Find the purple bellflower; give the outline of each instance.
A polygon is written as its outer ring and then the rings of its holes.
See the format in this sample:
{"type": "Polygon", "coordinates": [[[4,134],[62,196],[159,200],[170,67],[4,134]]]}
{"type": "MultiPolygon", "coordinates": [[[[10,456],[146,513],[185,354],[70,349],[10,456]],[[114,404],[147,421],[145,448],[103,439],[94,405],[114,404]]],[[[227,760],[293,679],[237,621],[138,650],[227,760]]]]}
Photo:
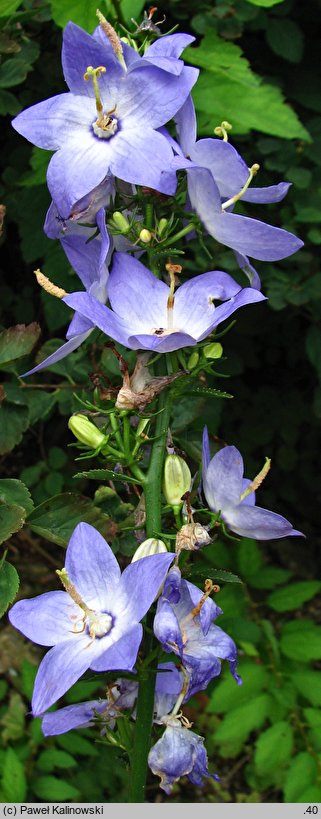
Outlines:
{"type": "Polygon", "coordinates": [[[206,689],[210,681],[221,673],[221,660],[225,659],[229,661],[230,669],[238,684],[242,682],[236,671],[237,649],[232,639],[220,628],[212,622],[223,612],[208,596],[195,586],[182,578],[178,568],[174,567],[169,573],[164,586],[164,590],[158,601],[156,614],[154,622],[154,631],[157,638],[166,652],[172,652],[180,657],[188,675],[189,681],[185,701],[198,691],[206,689]]]}
{"type": "MultiPolygon", "coordinates": [[[[48,166],[47,183],[61,217],[68,218],[75,203],[95,189],[110,175],[131,183],[162,190],[161,174],[171,162],[173,154],[166,137],[157,130],[171,119],[182,106],[198,76],[198,69],[183,66],[178,74],[163,69],[148,60],[135,60],[127,67],[122,54],[122,62],[118,59],[107,37],[104,42],[88,34],[73,23],[68,23],[63,36],[62,62],[65,80],[71,91],[56,96],[32,106],[19,114],[13,121],[14,128],[36,146],[55,152],[48,166]]],[[[175,193],[176,180],[172,191],[166,186],[165,193],[175,193]]]]}
{"type": "MultiPolygon", "coordinates": [[[[113,728],[116,720],[122,710],[127,709],[133,710],[136,702],[138,691],[138,681],[125,679],[118,679],[108,690],[108,698],[70,705],[44,715],[42,723],[42,730],[45,736],[61,734],[77,728],[91,727],[94,723],[96,715],[101,718],[103,725],[113,728]]],[[[183,676],[173,663],[164,663],[159,666],[159,672],[156,678],[154,722],[162,724],[163,719],[172,709],[177,699],[183,684],[183,676]]]]}
{"type": "Polygon", "coordinates": [[[218,776],[208,773],[208,761],[202,738],[182,724],[178,718],[168,717],[167,726],[162,736],[149,752],[148,764],[153,773],[161,778],[160,787],[169,795],[175,782],[185,775],[195,785],[202,786],[204,777],[210,777],[217,780],[218,776]]]}
{"type": "Polygon", "coordinates": [[[253,288],[242,288],[225,272],[211,271],[197,276],[184,283],[175,293],[168,285],[158,279],[139,261],[123,253],[115,253],[108,283],[108,295],[112,309],[98,303],[96,299],[88,293],[74,293],[65,297],[64,302],[101,329],[104,333],[130,349],[152,350],[159,352],[169,352],[187,346],[193,346],[208,336],[216,326],[235,312],[239,307],[264,300],[264,296],[253,288]],[[214,300],[222,300],[222,304],[214,306],[214,300]]]}
{"type": "MultiPolygon", "coordinates": [[[[177,156],[173,159],[171,168],[167,172],[167,184],[170,185],[170,178],[179,168],[186,169],[190,204],[197,214],[207,230],[216,240],[237,252],[243,261],[241,267],[246,267],[248,256],[264,261],[276,261],[292,255],[304,244],[294,235],[283,229],[274,227],[258,220],[232,213],[235,202],[240,198],[250,202],[264,203],[277,202],[283,199],[290,185],[282,182],[278,185],[260,188],[247,187],[251,174],[245,163],[235,149],[228,143],[221,139],[202,139],[196,142],[196,113],[190,96],[176,116],[176,121],[180,143],[176,148],[177,156]]],[[[175,150],[174,139],[169,138],[171,147],[175,150]]]]}
{"type": "MultiPolygon", "coordinates": [[[[102,207],[96,214],[96,223],[100,231],[100,236],[94,238],[96,230],[88,226],[84,226],[72,221],[62,221],[53,202],[47,213],[45,224],[45,231],[48,237],[54,239],[58,238],[71,265],[78,275],[87,292],[92,294],[99,301],[105,304],[107,296],[107,285],[109,273],[108,264],[111,254],[111,245],[105,222],[105,212],[102,207]]],[[[33,374],[60,361],[78,348],[89,336],[95,326],[93,322],[76,312],[66,332],[67,342],[33,368],[21,376],[25,377],[33,374]]]]}
{"type": "MultiPolygon", "coordinates": [[[[203,436],[203,489],[206,500],[210,509],[215,512],[219,512],[222,519],[230,530],[241,536],[261,540],[268,540],[296,535],[304,536],[302,532],[294,529],[289,521],[281,515],[255,505],[255,478],[253,482],[243,477],[244,471],[243,459],[239,451],[233,446],[227,446],[222,449],[210,460],[210,454],[208,432],[205,426],[203,436]]],[[[260,480],[263,469],[259,476],[258,484],[262,482],[264,474],[260,480]]]]}
{"type": "Polygon", "coordinates": [[[66,554],[65,569],[59,573],[66,591],[49,592],[32,599],[19,601],[13,607],[9,613],[10,622],[27,637],[40,645],[53,646],[41,662],[35,681],[32,703],[32,709],[35,716],[41,714],[59,699],[89,668],[95,671],[120,670],[131,671],[134,667],[142,635],[142,626],[139,622],[148,610],[155,597],[173,559],[174,554],[166,553],[149,556],[129,565],[122,574],[114,554],[99,532],[86,523],[80,523],[76,527],[70,539],[66,554]]]}

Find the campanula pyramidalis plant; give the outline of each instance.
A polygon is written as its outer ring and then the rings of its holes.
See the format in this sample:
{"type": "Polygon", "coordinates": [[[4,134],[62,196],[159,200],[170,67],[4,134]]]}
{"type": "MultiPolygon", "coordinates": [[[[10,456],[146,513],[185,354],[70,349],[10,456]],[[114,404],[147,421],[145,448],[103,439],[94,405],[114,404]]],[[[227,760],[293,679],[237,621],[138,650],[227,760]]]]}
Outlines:
{"type": "MultiPolygon", "coordinates": [[[[283,516],[256,506],[254,493],[266,475],[267,465],[252,482],[243,478],[243,461],[237,449],[229,443],[211,459],[206,428],[203,439],[203,479],[201,492],[199,449],[179,437],[180,414],[194,396],[208,399],[210,416],[215,401],[233,397],[212,386],[224,361],[221,339],[232,327],[237,309],[246,306],[250,323],[252,311],[266,309],[258,273],[249,260],[277,261],[295,253],[303,243],[293,234],[252,217],[254,204],[281,202],[290,184],[252,187],[258,164],[248,167],[229,141],[227,121],[216,129],[216,137],[197,139],[196,118],[190,93],[198,77],[198,69],[185,66],[181,53],[195,38],[181,32],[161,34],[151,8],[134,32],[114,27],[98,12],[99,25],[91,35],[69,21],[63,36],[62,65],[68,91],[29,107],[15,118],[12,126],[34,145],[55,152],[48,163],[47,182],[53,200],[44,223],[47,237],[60,244],[83,287],[67,293],[37,270],[38,281],[48,293],[63,300],[69,325],[66,344],[27,371],[30,376],[72,354],[96,327],[95,343],[89,353],[94,390],[86,386],[76,395],[68,428],[98,467],[82,475],[102,482],[91,505],[95,522],[99,519],[99,504],[115,499],[115,522],[104,512],[104,525],[112,535],[109,546],[97,529],[82,519],[83,501],[67,549],[64,569],[56,571],[65,590],[49,591],[34,598],[16,601],[9,614],[11,624],[34,643],[49,648],[39,665],[32,698],[32,714],[41,717],[44,736],[53,736],[84,726],[127,758],[129,781],[125,802],[144,802],[148,766],[168,796],[183,776],[196,786],[217,787],[217,775],[212,773],[203,741],[182,711],[192,696],[214,685],[225,664],[229,667],[236,693],[240,684],[237,641],[215,623],[222,613],[212,560],[204,566],[199,552],[214,548],[217,529],[260,540],[300,535],[283,516]],[[101,686],[101,694],[86,702],[60,703],[57,710],[48,712],[88,670],[101,686]],[[216,241],[233,251],[251,286],[217,268],[216,241]],[[192,262],[190,240],[203,242],[205,234],[208,265],[192,262]],[[236,213],[239,199],[252,205],[251,216],[236,213]],[[109,354],[113,359],[112,380],[105,362],[109,354]],[[131,513],[123,520],[130,499],[131,513]]],[[[240,582],[240,578],[223,571],[223,581],[240,582]]]]}

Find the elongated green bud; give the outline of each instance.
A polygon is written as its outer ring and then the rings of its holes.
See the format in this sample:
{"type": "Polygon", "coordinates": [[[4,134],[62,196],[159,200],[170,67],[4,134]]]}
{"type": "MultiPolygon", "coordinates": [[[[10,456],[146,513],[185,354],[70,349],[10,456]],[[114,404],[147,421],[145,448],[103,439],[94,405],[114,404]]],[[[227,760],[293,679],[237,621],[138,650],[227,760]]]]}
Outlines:
{"type": "Polygon", "coordinates": [[[163,553],[168,551],[164,542],[161,540],[153,538],[148,538],[139,545],[132,558],[131,562],[135,562],[142,558],[152,555],[163,553]]]}
{"type": "Polygon", "coordinates": [[[174,512],[178,512],[183,505],[182,496],[190,490],[192,479],[190,469],[182,457],[177,455],[167,455],[165,459],[163,489],[166,500],[169,505],[173,507],[174,512]]]}
{"type": "Polygon", "coordinates": [[[112,220],[115,225],[122,233],[127,234],[130,228],[130,225],[127,219],[121,212],[117,211],[115,212],[114,212],[112,216],[112,220]]]}
{"type": "Polygon", "coordinates": [[[159,237],[162,237],[168,225],[168,219],[164,218],[161,218],[159,221],[157,228],[157,233],[159,237]]]}
{"type": "Polygon", "coordinates": [[[102,433],[87,417],[81,414],[73,414],[68,422],[68,426],[78,441],[95,450],[99,448],[101,449],[108,441],[107,436],[102,433]]]}
{"type": "Polygon", "coordinates": [[[191,353],[187,362],[187,369],[189,370],[193,370],[197,365],[199,361],[199,354],[196,350],[191,353]]]}

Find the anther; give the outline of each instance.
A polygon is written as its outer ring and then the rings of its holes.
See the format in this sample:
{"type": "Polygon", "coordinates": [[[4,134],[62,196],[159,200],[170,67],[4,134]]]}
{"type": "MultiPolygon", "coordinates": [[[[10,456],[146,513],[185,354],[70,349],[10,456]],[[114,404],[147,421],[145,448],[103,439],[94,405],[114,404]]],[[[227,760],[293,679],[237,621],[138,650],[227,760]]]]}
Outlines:
{"type": "Polygon", "coordinates": [[[238,194],[236,194],[228,200],[222,205],[222,209],[224,210],[234,204],[240,199],[241,199],[244,194],[248,188],[252,180],[259,170],[260,168],[259,163],[254,163],[249,170],[249,176],[246,183],[238,194]]]}
{"type": "Polygon", "coordinates": [[[64,289],[60,288],[52,283],[39,269],[34,271],[39,285],[47,292],[51,295],[61,299],[68,295],[64,289]]]}

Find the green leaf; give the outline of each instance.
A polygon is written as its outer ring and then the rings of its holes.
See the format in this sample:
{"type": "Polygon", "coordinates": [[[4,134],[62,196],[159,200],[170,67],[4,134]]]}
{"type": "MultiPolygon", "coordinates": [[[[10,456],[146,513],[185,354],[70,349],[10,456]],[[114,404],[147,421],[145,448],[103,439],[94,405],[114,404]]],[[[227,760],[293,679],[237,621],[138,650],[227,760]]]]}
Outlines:
{"type": "Polygon", "coordinates": [[[24,696],[31,700],[32,696],[35,679],[37,673],[38,667],[36,666],[28,660],[24,659],[21,665],[20,671],[21,681],[21,690],[24,696]]]}
{"type": "Polygon", "coordinates": [[[4,542],[15,532],[22,528],[26,517],[26,512],[24,508],[16,505],[11,505],[1,502],[0,503],[0,543],[4,542]]]}
{"type": "MultiPolygon", "coordinates": [[[[297,803],[313,804],[311,805],[321,803],[321,786],[316,784],[310,784],[302,791],[301,791],[296,800],[297,803]]],[[[305,811],[305,815],[307,815],[307,811],[305,811]]],[[[310,814],[313,815],[313,813],[310,814]]]]}
{"type": "Polygon", "coordinates": [[[235,681],[231,675],[227,676],[217,684],[210,699],[209,704],[206,709],[209,713],[224,713],[229,712],[234,708],[240,707],[262,691],[269,684],[269,674],[263,666],[255,664],[255,662],[246,660],[241,662],[238,670],[244,683],[239,687],[235,685],[235,681]]]}
{"type": "Polygon", "coordinates": [[[303,662],[308,662],[321,659],[321,627],[316,625],[311,622],[298,619],[293,623],[289,623],[284,626],[280,642],[280,647],[283,654],[288,658],[303,662]]]}
{"type": "Polygon", "coordinates": [[[20,183],[24,187],[33,187],[39,185],[45,184],[46,180],[46,174],[49,161],[53,153],[44,150],[37,147],[33,147],[31,157],[29,161],[32,169],[27,171],[21,178],[20,183]]]}
{"type": "Polygon", "coordinates": [[[69,801],[79,798],[80,794],[79,790],[63,780],[52,776],[45,776],[37,778],[33,783],[33,788],[34,792],[39,799],[46,802],[69,801]]]}
{"type": "Polygon", "coordinates": [[[0,479],[0,501],[10,504],[19,506],[24,508],[27,513],[31,512],[34,506],[31,496],[29,491],[22,481],[15,479],[0,479]]]}
{"type": "Polygon", "coordinates": [[[56,768],[67,769],[77,766],[77,761],[68,753],[62,750],[52,748],[44,751],[40,754],[37,760],[37,767],[44,772],[50,772],[56,768]]]}
{"type": "Polygon", "coordinates": [[[78,478],[82,479],[84,478],[102,481],[107,481],[109,480],[126,482],[127,483],[140,484],[141,482],[133,477],[123,473],[117,473],[112,470],[108,469],[93,469],[91,470],[82,472],[74,474],[74,478],[78,478]]]}
{"type": "Polygon", "coordinates": [[[22,0],[1,0],[0,11],[0,17],[5,17],[10,15],[14,13],[16,10],[21,4],[22,0]]]}
{"type": "Polygon", "coordinates": [[[228,583],[235,583],[242,584],[243,582],[238,575],[223,569],[214,568],[213,565],[203,562],[198,565],[187,567],[183,574],[187,579],[195,581],[199,580],[204,580],[209,577],[213,580],[228,583]]]}
{"type": "Polygon", "coordinates": [[[24,802],[26,797],[27,787],[25,775],[23,766],[15,752],[12,748],[8,748],[5,753],[2,773],[3,777],[2,786],[5,800],[9,802],[24,802]]]}
{"type": "Polygon", "coordinates": [[[321,706],[321,671],[312,670],[305,671],[297,671],[291,675],[293,683],[301,695],[303,695],[313,706],[321,706]]]}
{"type": "Polygon", "coordinates": [[[70,0],[70,2],[65,2],[65,0],[50,0],[53,21],[59,26],[63,28],[70,20],[90,33],[92,33],[98,22],[96,15],[97,3],[93,0],[70,0]]]}
{"type": "Polygon", "coordinates": [[[303,581],[291,584],[284,588],[272,592],[267,598],[268,605],[276,611],[283,612],[293,610],[301,607],[303,603],[309,600],[319,592],[321,588],[321,582],[316,580],[312,580],[310,581],[303,581]]]}
{"type": "Polygon", "coordinates": [[[266,694],[260,694],[242,705],[227,713],[215,732],[215,743],[221,746],[223,745],[228,746],[224,749],[233,756],[237,755],[234,752],[238,753],[240,744],[244,743],[252,731],[261,727],[264,723],[269,713],[270,703],[270,697],[266,694]]]}
{"type": "Polygon", "coordinates": [[[259,589],[273,589],[277,585],[286,582],[291,578],[293,573],[289,570],[273,566],[264,566],[255,574],[251,575],[249,582],[252,587],[259,589]]]}
{"type": "Polygon", "coordinates": [[[64,735],[58,736],[56,741],[60,746],[69,752],[77,754],[77,756],[92,757],[98,756],[99,753],[96,746],[91,742],[83,737],[77,732],[71,732],[64,735]]]}
{"type": "Polygon", "coordinates": [[[251,3],[249,4],[265,8],[269,8],[273,6],[281,3],[285,1],[283,0],[246,0],[246,2],[251,3]]]}
{"type": "MultiPolygon", "coordinates": [[[[21,441],[24,431],[29,427],[29,413],[26,404],[17,404],[5,399],[0,405],[0,455],[8,453],[21,441]]],[[[7,383],[6,388],[7,391],[7,383]]]]}
{"type": "Polygon", "coordinates": [[[259,548],[254,540],[245,538],[237,545],[237,567],[242,577],[246,580],[251,578],[251,575],[259,572],[263,563],[263,559],[259,548]]]}
{"type": "Polygon", "coordinates": [[[26,733],[25,723],[26,711],[26,704],[18,692],[11,692],[9,702],[6,707],[5,712],[1,720],[2,729],[1,734],[3,743],[7,743],[9,741],[16,741],[22,738],[26,733]]]}
{"type": "Polygon", "coordinates": [[[200,396],[220,398],[231,398],[235,397],[231,394],[218,389],[207,387],[189,387],[188,392],[193,395],[200,396]]]}
{"type": "Polygon", "coordinates": [[[30,353],[40,336],[40,327],[36,321],[28,325],[20,324],[0,332],[0,367],[6,366],[15,360],[30,353]]]}
{"type": "Polygon", "coordinates": [[[8,114],[13,116],[19,113],[21,106],[17,98],[12,93],[7,91],[3,89],[0,89],[0,115],[4,116],[8,114]]]}
{"type": "Polygon", "coordinates": [[[287,18],[286,21],[282,18],[268,18],[266,25],[266,38],[270,47],[276,54],[293,63],[299,63],[302,59],[304,44],[304,40],[302,32],[298,25],[292,20],[287,18]]]}
{"type": "Polygon", "coordinates": [[[257,740],[254,758],[254,764],[258,776],[264,777],[277,770],[286,763],[291,755],[293,747],[293,730],[291,725],[285,721],[280,721],[269,728],[262,733],[257,740]]]}
{"type": "Polygon", "coordinates": [[[72,533],[75,527],[78,523],[83,521],[92,525],[103,535],[107,535],[109,517],[96,507],[91,500],[81,495],[74,493],[62,493],[44,502],[34,509],[27,519],[28,525],[33,531],[50,541],[56,543],[61,546],[67,546],[72,533]]]}
{"type": "Polygon", "coordinates": [[[288,139],[299,138],[310,141],[310,137],[292,109],[285,102],[281,91],[278,87],[267,84],[251,70],[248,62],[244,57],[240,48],[233,43],[224,41],[212,30],[206,34],[198,48],[187,47],[184,54],[186,61],[205,69],[192,92],[197,109],[200,114],[200,131],[206,133],[223,120],[229,120],[233,126],[233,133],[246,133],[252,129],[288,139]]]}
{"type": "Polygon", "coordinates": [[[15,599],[19,586],[19,576],[14,566],[5,561],[0,568],[0,616],[2,616],[10,604],[15,599]]]}
{"type": "Polygon", "coordinates": [[[0,67],[0,88],[6,88],[18,85],[24,82],[30,69],[30,65],[24,60],[16,57],[9,58],[0,67]]]}

